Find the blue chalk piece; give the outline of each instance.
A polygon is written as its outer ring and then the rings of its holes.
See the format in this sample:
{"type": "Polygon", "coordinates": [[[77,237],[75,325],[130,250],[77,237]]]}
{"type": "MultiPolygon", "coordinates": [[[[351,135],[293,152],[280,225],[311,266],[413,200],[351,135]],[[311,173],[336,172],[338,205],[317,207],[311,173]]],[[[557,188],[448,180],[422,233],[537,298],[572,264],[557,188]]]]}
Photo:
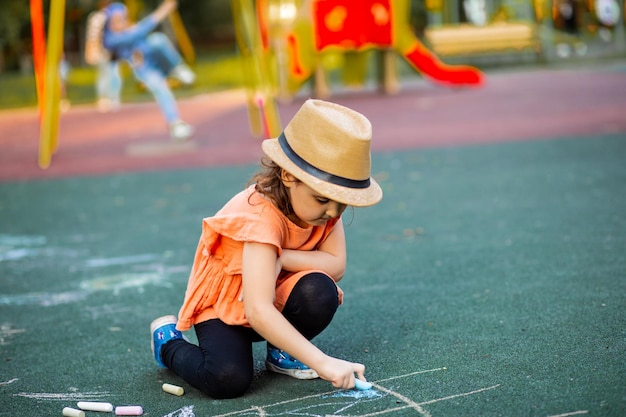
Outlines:
{"type": "Polygon", "coordinates": [[[362,390],[362,391],[371,389],[372,388],[372,384],[368,382],[363,381],[357,378],[355,378],[355,388],[358,390],[362,390]]]}

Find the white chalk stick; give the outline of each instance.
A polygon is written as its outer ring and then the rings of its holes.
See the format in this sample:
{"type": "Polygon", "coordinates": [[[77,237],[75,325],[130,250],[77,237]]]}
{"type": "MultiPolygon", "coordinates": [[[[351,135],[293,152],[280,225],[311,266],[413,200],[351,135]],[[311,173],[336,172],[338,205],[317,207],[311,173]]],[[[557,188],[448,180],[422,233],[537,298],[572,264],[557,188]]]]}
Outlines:
{"type": "Polygon", "coordinates": [[[372,384],[368,382],[360,380],[361,379],[355,378],[355,388],[358,390],[368,390],[372,388],[372,384]]]}
{"type": "Polygon", "coordinates": [[[83,411],[75,409],[68,407],[64,407],[62,413],[63,411],[63,416],[68,417],[85,417],[85,413],[83,411]]]}
{"type": "Polygon", "coordinates": [[[165,392],[178,396],[182,396],[184,394],[184,390],[182,387],[171,384],[165,383],[162,386],[162,390],[165,392]]]}
{"type": "Polygon", "coordinates": [[[86,402],[82,401],[77,403],[78,408],[82,410],[88,411],[107,412],[113,412],[113,406],[111,403],[103,402],[86,402]]]}
{"type": "Polygon", "coordinates": [[[115,415],[133,416],[143,415],[143,410],[141,406],[117,406],[115,409],[115,415]]]}

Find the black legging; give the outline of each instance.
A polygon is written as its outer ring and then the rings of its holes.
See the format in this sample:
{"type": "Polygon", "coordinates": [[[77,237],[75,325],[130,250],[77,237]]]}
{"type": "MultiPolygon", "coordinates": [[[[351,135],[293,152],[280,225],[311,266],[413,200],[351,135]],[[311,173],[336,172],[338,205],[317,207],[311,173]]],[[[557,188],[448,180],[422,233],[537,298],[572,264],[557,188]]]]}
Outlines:
{"type": "MultiPolygon", "coordinates": [[[[162,347],[161,354],[164,364],[191,385],[216,399],[237,397],[243,395],[251,385],[254,369],[252,343],[264,340],[252,328],[227,325],[217,318],[199,323],[194,326],[199,346],[180,340],[173,340],[162,347]]],[[[304,336],[310,340],[326,328],[332,319],[338,307],[338,292],[335,284],[327,275],[315,272],[304,276],[297,282],[288,298],[282,313],[289,322],[304,336]]]]}

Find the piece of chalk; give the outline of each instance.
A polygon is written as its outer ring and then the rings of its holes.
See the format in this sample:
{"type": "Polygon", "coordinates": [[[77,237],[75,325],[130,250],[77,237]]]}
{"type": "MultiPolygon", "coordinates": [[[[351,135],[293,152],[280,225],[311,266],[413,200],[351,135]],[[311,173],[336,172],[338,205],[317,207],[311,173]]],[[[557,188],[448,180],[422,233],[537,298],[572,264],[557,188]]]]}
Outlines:
{"type": "Polygon", "coordinates": [[[88,411],[107,412],[113,412],[113,406],[111,403],[103,402],[86,402],[82,401],[77,403],[78,408],[82,410],[88,411]]]}
{"type": "Polygon", "coordinates": [[[141,406],[118,406],[116,407],[115,408],[115,414],[117,415],[134,416],[141,415],[143,414],[143,410],[141,406]]]}
{"type": "Polygon", "coordinates": [[[355,378],[355,388],[358,390],[368,390],[372,388],[372,384],[368,382],[360,380],[361,379],[355,378]]]}
{"type": "Polygon", "coordinates": [[[68,417],[85,417],[85,413],[83,411],[75,409],[68,407],[64,407],[62,413],[63,411],[63,416],[68,417]]]}
{"type": "Polygon", "coordinates": [[[165,392],[178,396],[182,396],[184,394],[184,390],[182,387],[171,384],[165,383],[162,386],[162,390],[165,392]]]}

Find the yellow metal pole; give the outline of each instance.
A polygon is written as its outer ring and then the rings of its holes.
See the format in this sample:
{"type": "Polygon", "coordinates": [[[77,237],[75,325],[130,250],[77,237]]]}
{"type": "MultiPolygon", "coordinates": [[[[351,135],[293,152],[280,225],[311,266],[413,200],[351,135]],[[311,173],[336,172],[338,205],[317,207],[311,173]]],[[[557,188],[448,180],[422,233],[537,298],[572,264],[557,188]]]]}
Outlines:
{"type": "Polygon", "coordinates": [[[45,96],[41,129],[40,136],[39,159],[39,166],[44,169],[49,167],[52,153],[56,152],[57,144],[59,120],[60,90],[60,82],[59,65],[62,53],[64,20],[65,10],[65,0],[51,0],[47,46],[46,49],[45,82],[44,86],[45,96]]]}
{"type": "Polygon", "coordinates": [[[193,65],[196,58],[194,49],[183,23],[179,13],[176,9],[169,15],[168,19],[172,28],[177,42],[183,56],[188,64],[193,65]]]}
{"type": "Polygon", "coordinates": [[[252,0],[231,0],[236,36],[243,65],[244,83],[246,87],[250,128],[253,135],[266,138],[278,136],[282,128],[275,99],[274,88],[270,74],[269,59],[264,51],[254,6],[252,0]]]}

